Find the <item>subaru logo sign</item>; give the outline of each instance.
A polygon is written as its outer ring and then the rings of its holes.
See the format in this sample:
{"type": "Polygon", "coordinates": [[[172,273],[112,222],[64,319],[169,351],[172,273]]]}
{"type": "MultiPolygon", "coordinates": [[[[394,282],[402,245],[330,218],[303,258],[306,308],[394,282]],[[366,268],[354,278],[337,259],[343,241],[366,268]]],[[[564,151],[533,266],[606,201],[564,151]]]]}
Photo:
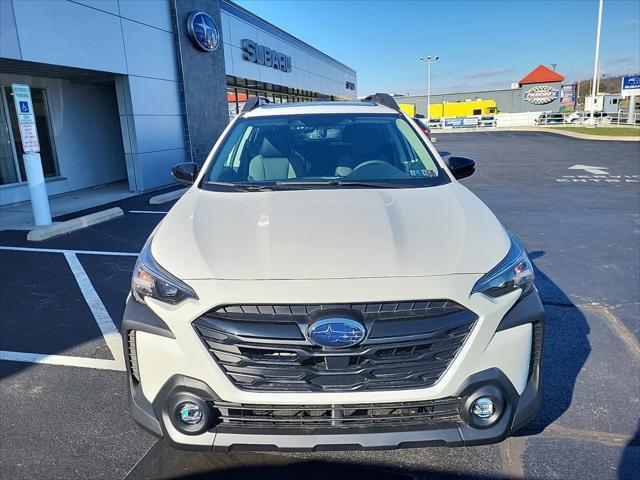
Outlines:
{"type": "Polygon", "coordinates": [[[315,345],[328,348],[341,348],[354,346],[360,343],[365,338],[366,332],[364,325],[357,321],[352,319],[339,317],[323,318],[315,322],[308,328],[307,333],[308,339],[315,345]]]}
{"type": "Polygon", "coordinates": [[[218,46],[220,37],[218,28],[210,15],[200,11],[194,11],[189,16],[187,22],[187,29],[192,41],[196,47],[204,51],[209,52],[216,50],[218,46]]]}

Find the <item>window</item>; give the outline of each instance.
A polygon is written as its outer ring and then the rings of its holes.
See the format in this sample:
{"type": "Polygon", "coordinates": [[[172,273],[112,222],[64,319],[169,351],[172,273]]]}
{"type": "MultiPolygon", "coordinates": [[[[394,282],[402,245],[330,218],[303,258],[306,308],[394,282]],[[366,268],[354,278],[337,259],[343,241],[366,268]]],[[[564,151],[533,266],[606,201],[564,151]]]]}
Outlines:
{"type": "MultiPolygon", "coordinates": [[[[0,127],[3,131],[0,135],[0,141],[4,143],[0,148],[0,184],[23,182],[27,180],[22,156],[23,152],[17,116],[15,110],[12,89],[7,86],[4,90],[4,101],[3,110],[0,114],[0,127]],[[5,115],[8,114],[8,121],[5,115]]],[[[41,88],[31,88],[32,101],[41,151],[40,152],[44,176],[50,178],[59,174],[52,132],[50,126],[49,113],[45,90],[41,88]]]]}
{"type": "Polygon", "coordinates": [[[292,116],[277,116],[240,118],[225,139],[205,177],[204,188],[227,190],[231,189],[257,187],[276,189],[283,188],[343,188],[364,187],[399,188],[431,186],[446,183],[448,179],[414,129],[403,117],[397,115],[329,114],[317,115],[304,114],[292,116]]]}
{"type": "Polygon", "coordinates": [[[474,109],[472,115],[481,115],[482,113],[481,109],[474,109]]]}
{"type": "Polygon", "coordinates": [[[242,110],[248,98],[247,91],[243,89],[236,89],[237,103],[238,113],[242,112],[242,110]]]}
{"type": "Polygon", "coordinates": [[[233,88],[227,88],[227,98],[229,115],[230,119],[231,119],[238,115],[240,111],[238,107],[238,102],[239,100],[237,90],[233,88]]]}

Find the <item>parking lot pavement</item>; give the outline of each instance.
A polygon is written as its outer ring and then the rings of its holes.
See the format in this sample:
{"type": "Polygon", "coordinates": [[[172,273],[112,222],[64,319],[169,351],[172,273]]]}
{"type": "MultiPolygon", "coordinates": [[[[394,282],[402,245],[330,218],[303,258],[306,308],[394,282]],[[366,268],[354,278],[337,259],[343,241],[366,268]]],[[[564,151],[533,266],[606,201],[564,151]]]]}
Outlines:
{"type": "Polygon", "coordinates": [[[437,147],[445,155],[467,155],[477,160],[477,174],[462,181],[493,209],[502,222],[522,238],[536,265],[537,281],[547,314],[542,378],[544,399],[541,412],[525,430],[498,445],[452,449],[436,448],[370,452],[325,452],[298,454],[209,454],[175,451],[135,425],[127,413],[125,378],[112,333],[119,327],[135,255],[171,204],[150,206],[146,195],[119,202],[126,216],[61,237],[38,243],[26,242],[25,232],[0,232],[0,403],[0,477],[5,478],[115,479],[196,478],[324,479],[493,478],[636,478],[640,467],[640,379],[640,253],[640,143],[596,142],[530,132],[443,134],[437,147]]]}

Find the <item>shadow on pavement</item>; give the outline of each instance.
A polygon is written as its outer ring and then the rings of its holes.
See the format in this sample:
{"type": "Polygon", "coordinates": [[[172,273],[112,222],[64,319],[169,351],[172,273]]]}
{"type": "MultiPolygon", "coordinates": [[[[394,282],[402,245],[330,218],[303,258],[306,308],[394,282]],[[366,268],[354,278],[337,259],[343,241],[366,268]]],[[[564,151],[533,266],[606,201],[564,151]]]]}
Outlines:
{"type": "Polygon", "coordinates": [[[640,424],[639,422],[633,438],[626,445],[623,452],[618,469],[619,471],[619,479],[623,480],[626,479],[637,478],[640,465],[640,424]]]}
{"type": "Polygon", "coordinates": [[[159,441],[128,475],[124,480],[203,480],[207,479],[226,480],[391,480],[440,479],[444,480],[464,478],[471,480],[497,479],[506,478],[493,475],[479,475],[435,469],[408,468],[403,471],[393,470],[388,465],[380,466],[321,458],[315,459],[302,458],[287,454],[268,454],[252,452],[215,453],[203,452],[192,452],[175,450],[165,442],[159,441]]]}
{"type": "Polygon", "coordinates": [[[551,279],[536,267],[535,260],[545,255],[544,251],[534,251],[529,253],[535,270],[535,282],[545,309],[545,319],[544,338],[541,373],[542,404],[538,415],[526,426],[515,434],[515,436],[531,435],[539,433],[556,420],[570,407],[577,378],[592,350],[588,337],[590,330],[586,317],[579,309],[551,279]]]}

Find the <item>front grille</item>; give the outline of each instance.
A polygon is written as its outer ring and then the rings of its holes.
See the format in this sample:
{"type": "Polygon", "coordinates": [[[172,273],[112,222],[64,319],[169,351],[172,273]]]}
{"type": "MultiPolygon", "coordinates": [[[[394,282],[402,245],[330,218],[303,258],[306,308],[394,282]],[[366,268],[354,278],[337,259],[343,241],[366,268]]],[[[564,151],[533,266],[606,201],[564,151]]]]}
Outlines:
{"type": "Polygon", "coordinates": [[[420,426],[421,429],[460,425],[461,421],[459,412],[460,398],[451,397],[437,400],[403,403],[364,404],[354,405],[279,406],[269,405],[244,405],[221,402],[213,404],[219,413],[217,430],[262,429],[276,428],[279,432],[284,429],[308,429],[372,428],[381,427],[386,428],[420,426]]]}
{"type": "Polygon", "coordinates": [[[463,345],[477,318],[475,314],[455,302],[447,300],[392,302],[371,304],[329,305],[235,305],[220,307],[193,322],[196,330],[218,364],[237,387],[253,391],[345,391],[422,388],[429,387],[437,382],[463,345]],[[362,343],[354,347],[335,349],[324,349],[310,343],[304,336],[311,317],[322,310],[357,311],[369,333],[362,343]]]}

